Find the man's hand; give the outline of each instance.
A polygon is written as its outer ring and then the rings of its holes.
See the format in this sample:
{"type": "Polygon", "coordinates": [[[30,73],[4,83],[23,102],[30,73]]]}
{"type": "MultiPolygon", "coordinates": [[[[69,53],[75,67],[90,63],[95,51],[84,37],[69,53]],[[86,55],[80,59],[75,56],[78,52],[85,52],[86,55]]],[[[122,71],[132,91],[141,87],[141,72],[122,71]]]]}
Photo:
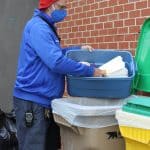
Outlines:
{"type": "Polygon", "coordinates": [[[85,46],[81,46],[82,51],[83,50],[87,50],[91,52],[94,50],[91,46],[87,45],[83,45],[85,46]]]}
{"type": "Polygon", "coordinates": [[[106,70],[103,70],[95,68],[94,75],[93,76],[95,77],[106,76],[106,70]]]}

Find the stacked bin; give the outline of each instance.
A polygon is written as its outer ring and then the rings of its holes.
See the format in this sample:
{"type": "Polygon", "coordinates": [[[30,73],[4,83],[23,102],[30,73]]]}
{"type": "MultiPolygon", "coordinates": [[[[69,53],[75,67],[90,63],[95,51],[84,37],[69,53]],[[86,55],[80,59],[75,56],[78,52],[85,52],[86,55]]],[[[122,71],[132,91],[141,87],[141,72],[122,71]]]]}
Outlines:
{"type": "Polygon", "coordinates": [[[115,118],[115,114],[116,110],[121,108],[125,101],[121,99],[120,100],[116,99],[115,98],[112,102],[108,99],[100,99],[88,98],[74,97],[70,97],[68,98],[56,99],[52,101],[52,105],[54,118],[60,127],[61,131],[62,146],[62,150],[117,150],[124,150],[125,146],[124,140],[123,139],[120,135],[118,124],[116,119],[115,118]]]}
{"type": "Polygon", "coordinates": [[[120,130],[122,135],[125,139],[126,145],[126,150],[135,150],[133,149],[140,150],[150,150],[150,99],[149,97],[139,96],[132,96],[128,101],[126,105],[123,106],[122,110],[118,110],[116,113],[116,117],[119,123],[120,130]]]}
{"type": "Polygon", "coordinates": [[[82,50],[70,51],[67,53],[67,57],[68,57],[79,62],[88,62],[96,67],[98,67],[104,64],[114,58],[118,56],[122,57],[126,67],[128,70],[128,77],[115,77],[117,78],[111,77],[76,77],[68,75],[67,78],[67,87],[69,95],[74,96],[88,97],[107,98],[124,98],[129,96],[130,94],[130,90],[132,81],[135,75],[135,68],[134,61],[130,52],[126,51],[112,50],[105,50],[99,49],[101,50],[96,50],[92,53],[87,51],[82,50]]]}
{"type": "Polygon", "coordinates": [[[126,51],[110,50],[96,50],[92,53],[84,50],[78,50],[74,51],[69,51],[66,56],[78,62],[88,62],[96,67],[98,67],[118,56],[122,57],[125,63],[125,67],[128,69],[129,75],[128,77],[116,77],[118,78],[110,77],[78,77],[67,75],[67,85],[68,93],[71,97],[59,99],[52,100],[52,107],[55,121],[57,122],[60,127],[61,132],[62,146],[62,150],[125,150],[125,145],[124,140],[121,136],[119,130],[118,124],[115,118],[115,114],[116,110],[120,109],[126,101],[124,98],[130,96],[131,84],[133,79],[135,75],[135,68],[133,59],[131,53],[126,51]]]}

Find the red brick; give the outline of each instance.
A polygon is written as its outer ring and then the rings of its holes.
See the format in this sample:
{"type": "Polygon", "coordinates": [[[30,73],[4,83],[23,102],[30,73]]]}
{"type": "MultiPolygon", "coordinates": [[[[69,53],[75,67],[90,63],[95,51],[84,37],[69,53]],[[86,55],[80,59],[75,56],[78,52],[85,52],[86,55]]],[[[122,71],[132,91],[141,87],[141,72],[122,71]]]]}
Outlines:
{"type": "Polygon", "coordinates": [[[108,16],[100,16],[99,18],[99,22],[107,22],[108,18],[108,16]]]}
{"type": "Polygon", "coordinates": [[[108,8],[110,7],[104,9],[104,13],[105,15],[108,14],[112,14],[113,12],[113,8],[112,7],[108,8]]]}
{"type": "Polygon", "coordinates": [[[85,12],[79,14],[79,19],[86,18],[87,16],[85,12]]]}
{"type": "Polygon", "coordinates": [[[97,10],[95,12],[95,16],[99,16],[104,14],[104,10],[102,9],[97,10]]]}
{"type": "Polygon", "coordinates": [[[89,31],[85,31],[84,33],[83,31],[83,37],[89,37],[90,36],[90,32],[89,31]]]}
{"type": "Polygon", "coordinates": [[[129,43],[127,42],[120,42],[119,45],[119,49],[129,49],[129,43]]]}
{"type": "Polygon", "coordinates": [[[71,31],[73,32],[77,32],[78,31],[78,27],[72,27],[71,31]]]}
{"type": "MultiPolygon", "coordinates": [[[[79,6],[81,6],[85,5],[86,2],[81,0],[81,1],[78,2],[79,6]]],[[[93,0],[91,0],[91,1],[92,1],[93,0]]]]}
{"type": "Polygon", "coordinates": [[[104,27],[105,29],[110,28],[114,27],[113,26],[113,23],[111,22],[106,22],[105,24],[104,22],[104,27]]]}
{"type": "Polygon", "coordinates": [[[128,0],[129,4],[131,1],[131,3],[141,1],[139,0],[128,0]]]}
{"type": "Polygon", "coordinates": [[[89,24],[91,23],[90,18],[85,18],[84,20],[83,18],[83,23],[84,25],[89,24]]]}
{"type": "Polygon", "coordinates": [[[102,29],[104,30],[100,30],[99,33],[100,36],[107,35],[108,34],[108,30],[106,29],[102,29]]]}
{"type": "Polygon", "coordinates": [[[74,14],[75,11],[73,7],[72,9],[68,9],[68,13],[69,15],[74,14]]]}
{"type": "Polygon", "coordinates": [[[114,41],[114,37],[112,36],[105,36],[104,39],[105,42],[113,42],[114,41]]]}
{"type": "Polygon", "coordinates": [[[144,2],[137,2],[136,5],[136,9],[138,9],[147,8],[148,4],[148,2],[146,1],[142,1],[144,2]]]}
{"type": "Polygon", "coordinates": [[[80,38],[79,41],[80,44],[86,43],[87,39],[85,38],[80,38]]]}
{"type": "Polygon", "coordinates": [[[117,49],[117,43],[108,43],[108,48],[111,49],[117,49]]]}
{"type": "Polygon", "coordinates": [[[112,28],[114,29],[108,29],[108,35],[113,35],[117,34],[117,28],[112,28]]]}
{"type": "Polygon", "coordinates": [[[90,30],[94,30],[94,25],[92,24],[88,25],[87,26],[87,30],[89,31],[90,30]]]}
{"type": "Polygon", "coordinates": [[[124,35],[116,35],[115,34],[114,39],[115,42],[120,41],[124,41],[124,35]]]}
{"type": "Polygon", "coordinates": [[[95,24],[95,30],[99,29],[103,29],[104,25],[103,23],[98,23],[100,24],[95,24]]]}
{"type": "MultiPolygon", "coordinates": [[[[93,4],[95,1],[96,0],[87,0],[87,4],[93,4]]],[[[84,1],[85,3],[85,0],[84,1]]]]}
{"type": "Polygon", "coordinates": [[[70,15],[68,15],[66,19],[65,17],[64,23],[66,21],[68,21],[72,20],[72,16],[70,15]]]}
{"type": "Polygon", "coordinates": [[[123,27],[123,20],[119,21],[114,21],[114,27],[123,27]]]}
{"type": "Polygon", "coordinates": [[[79,31],[86,31],[86,26],[79,26],[79,31]]]}
{"type": "Polygon", "coordinates": [[[78,6],[78,2],[72,2],[71,4],[71,8],[74,8],[78,6]]]}
{"type": "Polygon", "coordinates": [[[96,31],[91,31],[91,36],[93,37],[94,36],[98,36],[98,34],[99,36],[98,31],[94,30],[96,31]]]}
{"type": "Polygon", "coordinates": [[[114,7],[114,13],[123,12],[123,6],[121,5],[119,6],[114,7]]]}
{"type": "Polygon", "coordinates": [[[99,21],[99,17],[92,17],[91,20],[92,25],[94,23],[100,22],[99,21]]]}
{"type": "Polygon", "coordinates": [[[130,42],[130,47],[131,49],[135,49],[137,46],[137,42],[130,42]]]}
{"type": "Polygon", "coordinates": [[[70,0],[68,4],[68,1],[66,4],[67,8],[71,8],[72,4],[71,6],[70,0]]]}
{"type": "Polygon", "coordinates": [[[79,39],[77,38],[73,39],[71,39],[71,43],[75,45],[77,45],[79,43],[79,39]]]}
{"type": "Polygon", "coordinates": [[[81,20],[76,20],[75,23],[75,25],[82,25],[83,23],[84,22],[80,19],[81,20]]]}
{"type": "Polygon", "coordinates": [[[108,49],[108,43],[99,43],[99,48],[102,49],[108,49]]]}
{"type": "Polygon", "coordinates": [[[137,10],[129,12],[129,18],[135,18],[140,17],[140,10],[137,10]]]}
{"type": "Polygon", "coordinates": [[[121,12],[123,13],[119,13],[119,19],[124,19],[128,18],[128,14],[129,16],[128,12],[121,12]]]}
{"type": "Polygon", "coordinates": [[[148,0],[148,7],[150,7],[150,1],[148,0]]]}
{"type": "Polygon", "coordinates": [[[73,16],[72,14],[72,20],[79,19],[79,15],[78,14],[74,14],[73,16]]]}
{"type": "MultiPolygon", "coordinates": [[[[73,20],[74,21],[69,21],[69,26],[74,26],[75,25],[75,21],[73,20]]],[[[62,27],[63,27],[63,26],[62,25],[62,27]]]]}
{"type": "Polygon", "coordinates": [[[58,32],[61,33],[65,33],[65,32],[64,28],[59,28],[58,32]]]}
{"type": "Polygon", "coordinates": [[[129,33],[139,33],[140,31],[140,26],[133,26],[129,27],[129,33]]]}
{"type": "Polygon", "coordinates": [[[96,43],[99,43],[104,42],[104,37],[102,36],[98,36],[100,37],[96,37],[96,43]]]}
{"type": "Polygon", "coordinates": [[[73,32],[69,33],[68,32],[69,38],[75,38],[75,33],[73,32]]]}
{"type": "Polygon", "coordinates": [[[87,38],[87,43],[95,43],[95,38],[91,37],[92,38],[87,38]]]}
{"type": "Polygon", "coordinates": [[[139,34],[140,29],[145,19],[149,17],[150,11],[150,0],[81,0],[77,1],[71,0],[67,0],[67,5],[68,17],[62,22],[58,24],[58,33],[62,39],[61,44],[66,46],[69,45],[80,44],[82,43],[89,44],[96,48],[113,49],[129,49],[133,52],[135,52],[136,44],[138,40],[139,34]]]}
{"type": "Polygon", "coordinates": [[[109,0],[108,4],[110,8],[110,6],[116,6],[118,3],[118,1],[116,0],[109,0]]]}
{"type": "Polygon", "coordinates": [[[65,39],[63,45],[68,45],[66,44],[71,45],[71,39],[67,39],[66,41],[65,39]]]}
{"type": "Polygon", "coordinates": [[[128,3],[128,0],[118,0],[119,6],[120,4],[124,4],[128,3]]]}
{"type": "Polygon", "coordinates": [[[83,7],[76,7],[75,9],[75,13],[81,13],[83,11],[82,8],[83,7]]]}
{"type": "Polygon", "coordinates": [[[136,39],[136,38],[135,34],[128,34],[130,35],[125,35],[125,41],[135,41],[136,39]]]}
{"type": "Polygon", "coordinates": [[[62,26],[64,27],[67,27],[68,23],[67,25],[67,22],[62,22],[62,26]]]}
{"type": "Polygon", "coordinates": [[[65,28],[64,31],[66,33],[70,33],[71,32],[71,28],[65,28]]]}
{"type": "Polygon", "coordinates": [[[150,8],[146,9],[141,10],[141,15],[144,16],[149,16],[150,14],[150,8]]]}
{"type": "Polygon", "coordinates": [[[75,36],[74,38],[79,37],[81,38],[82,36],[82,32],[77,32],[76,31],[75,36]]]}
{"type": "Polygon", "coordinates": [[[104,2],[99,2],[99,8],[109,7],[108,6],[108,1],[102,1],[104,2]]]}
{"type": "Polygon", "coordinates": [[[112,14],[108,16],[108,20],[110,21],[119,19],[118,18],[118,14],[112,14]]]}
{"type": "Polygon", "coordinates": [[[139,39],[140,33],[136,33],[135,36],[135,41],[137,41],[139,39]]]}
{"type": "Polygon", "coordinates": [[[142,25],[144,22],[145,18],[144,17],[142,18],[136,18],[136,25],[142,25]]]}
{"type": "Polygon", "coordinates": [[[88,11],[87,13],[87,17],[93,17],[95,12],[93,11],[88,11]]]}
{"type": "Polygon", "coordinates": [[[127,19],[126,21],[125,19],[124,25],[127,26],[135,25],[135,19],[127,19]]]}
{"type": "Polygon", "coordinates": [[[94,43],[96,44],[91,44],[91,46],[95,49],[99,49],[99,44],[97,43],[98,44],[94,43]]]}
{"type": "Polygon", "coordinates": [[[91,10],[95,10],[98,9],[98,4],[96,3],[91,5],[91,10]]]}
{"type": "Polygon", "coordinates": [[[90,9],[90,5],[87,5],[83,6],[83,12],[91,10],[90,9]]]}
{"type": "Polygon", "coordinates": [[[124,5],[124,11],[130,11],[134,10],[134,3],[130,4],[128,4],[124,5]]]}
{"type": "Polygon", "coordinates": [[[128,34],[128,27],[123,27],[125,28],[118,28],[117,31],[118,34],[128,34]]]}

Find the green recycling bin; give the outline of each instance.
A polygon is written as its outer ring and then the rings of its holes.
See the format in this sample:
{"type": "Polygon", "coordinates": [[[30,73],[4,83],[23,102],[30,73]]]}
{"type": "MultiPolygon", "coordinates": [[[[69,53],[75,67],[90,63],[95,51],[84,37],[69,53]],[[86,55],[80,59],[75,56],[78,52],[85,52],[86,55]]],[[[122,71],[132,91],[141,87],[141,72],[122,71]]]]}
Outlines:
{"type": "Polygon", "coordinates": [[[146,19],[142,27],[142,29],[139,37],[138,44],[136,51],[135,59],[137,64],[138,71],[135,77],[134,84],[134,89],[146,92],[150,92],[150,59],[149,61],[150,57],[150,18],[149,18],[147,19],[146,19]]]}

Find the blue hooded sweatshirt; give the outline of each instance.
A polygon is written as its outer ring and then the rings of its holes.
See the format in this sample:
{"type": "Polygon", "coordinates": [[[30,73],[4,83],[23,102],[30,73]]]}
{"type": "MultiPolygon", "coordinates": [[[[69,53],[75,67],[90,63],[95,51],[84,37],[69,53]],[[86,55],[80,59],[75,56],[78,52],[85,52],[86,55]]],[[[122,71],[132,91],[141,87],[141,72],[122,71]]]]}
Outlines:
{"type": "Polygon", "coordinates": [[[66,51],[79,48],[79,47],[70,48],[64,49],[61,48],[58,38],[48,24],[49,23],[54,26],[54,24],[49,16],[42,12],[36,9],[32,18],[27,23],[23,32],[23,35],[21,43],[16,79],[14,89],[14,96],[21,99],[34,102],[39,104],[45,107],[51,107],[51,100],[55,98],[62,98],[64,91],[64,75],[69,74],[75,76],[92,76],[94,72],[94,68],[84,65],[66,57],[65,54],[66,51]],[[40,14],[45,20],[38,16],[40,14]]]}

